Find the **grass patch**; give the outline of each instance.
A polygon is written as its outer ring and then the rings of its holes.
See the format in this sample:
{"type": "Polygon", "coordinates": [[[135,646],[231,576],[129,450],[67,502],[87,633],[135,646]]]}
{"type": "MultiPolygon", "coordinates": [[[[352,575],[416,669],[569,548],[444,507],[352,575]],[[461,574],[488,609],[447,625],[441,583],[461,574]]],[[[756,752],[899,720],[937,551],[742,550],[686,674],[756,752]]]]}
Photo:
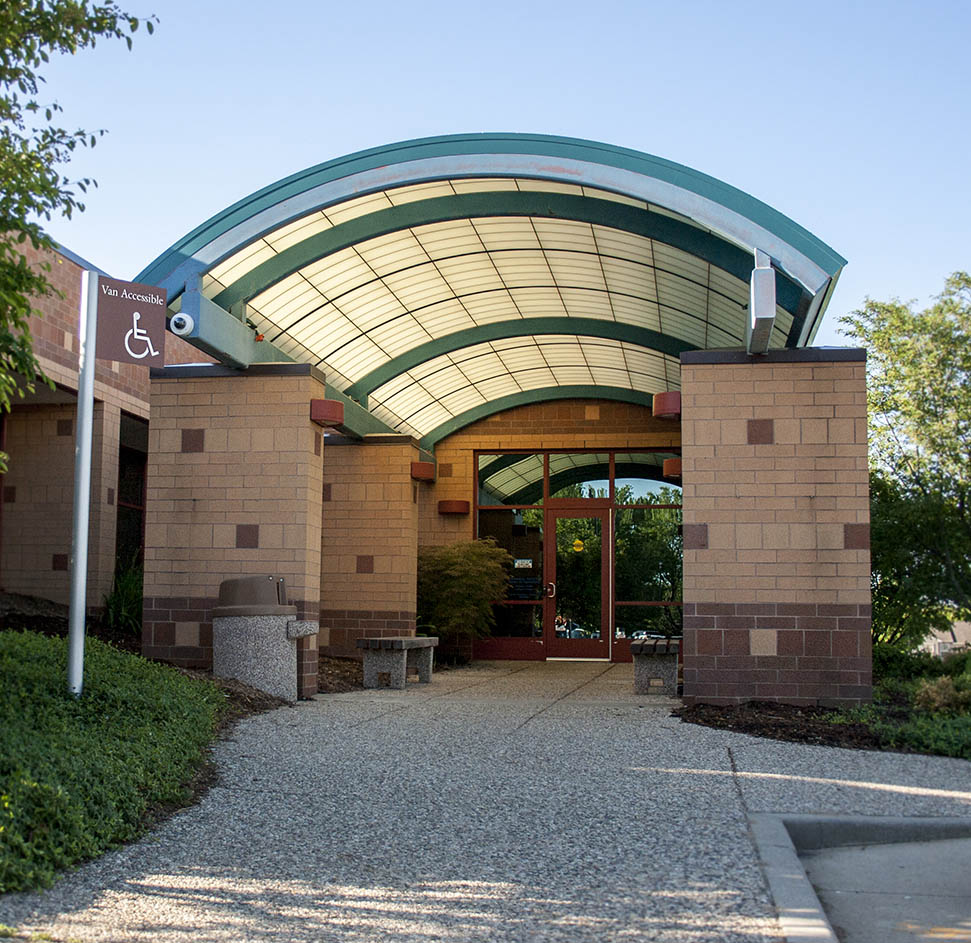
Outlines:
{"type": "Polygon", "coordinates": [[[0,631],[0,893],[50,886],[59,871],[136,837],[154,815],[185,803],[191,796],[189,782],[202,763],[227,699],[213,684],[186,677],[174,669],[124,653],[90,637],[85,642],[85,688],[79,700],[66,692],[67,640],[24,632],[0,631]]]}

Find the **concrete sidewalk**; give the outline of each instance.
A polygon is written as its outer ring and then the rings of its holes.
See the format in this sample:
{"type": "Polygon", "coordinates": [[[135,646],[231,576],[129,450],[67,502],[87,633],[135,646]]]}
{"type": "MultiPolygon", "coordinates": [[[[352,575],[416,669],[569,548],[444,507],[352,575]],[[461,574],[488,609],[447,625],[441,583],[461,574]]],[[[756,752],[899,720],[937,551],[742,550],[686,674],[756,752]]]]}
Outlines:
{"type": "Polygon", "coordinates": [[[632,695],[631,665],[562,662],[487,664],[436,674],[431,685],[330,696],[249,719],[215,750],[221,779],[199,805],[179,814],[154,833],[67,876],[48,893],[0,897],[0,922],[62,940],[101,941],[395,941],[399,943],[506,941],[778,941],[782,933],[750,822],[759,814],[971,817],[971,764],[944,758],[860,752],[773,742],[681,723],[670,715],[671,703],[632,695]]]}

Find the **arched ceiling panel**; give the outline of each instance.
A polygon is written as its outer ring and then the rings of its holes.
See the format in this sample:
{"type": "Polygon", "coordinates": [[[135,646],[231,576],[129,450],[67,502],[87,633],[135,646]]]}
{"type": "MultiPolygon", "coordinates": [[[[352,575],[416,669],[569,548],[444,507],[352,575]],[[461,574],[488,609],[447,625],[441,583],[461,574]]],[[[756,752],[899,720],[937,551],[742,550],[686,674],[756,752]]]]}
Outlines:
{"type": "Polygon", "coordinates": [[[640,397],[679,386],[678,353],[686,349],[744,346],[755,250],[775,268],[776,310],[768,346],[797,346],[809,342],[844,261],[823,243],[766,205],[710,177],[655,157],[591,142],[531,135],[472,135],[415,141],[351,155],[287,178],[241,201],[193,231],[138,276],[168,289],[175,311],[185,290],[200,321],[190,341],[242,365],[263,353],[313,363],[338,390],[360,400],[392,427],[433,440],[439,432],[502,403],[546,391],[556,399],[565,390],[610,390],[615,397],[640,397]],[[270,342],[249,353],[219,347],[231,321],[237,338],[241,321],[270,342]],[[217,332],[206,319],[228,319],[217,332]]]}
{"type": "MultiPolygon", "coordinates": [[[[675,339],[684,349],[710,346],[713,335],[726,345],[742,344],[748,287],[742,280],[677,248],[646,237],[580,221],[508,217],[489,220],[465,220],[461,228],[461,253],[445,257],[447,239],[442,232],[456,232],[455,221],[433,223],[392,234],[384,234],[315,261],[251,298],[246,314],[259,331],[288,354],[310,359],[343,388],[352,387],[373,370],[430,341],[492,323],[549,318],[592,319],[644,328],[675,339]],[[503,233],[500,241],[480,237],[480,229],[487,234],[503,233]],[[603,244],[621,255],[603,255],[603,244]]],[[[776,339],[784,345],[791,315],[776,339]]]]}
{"type": "Polygon", "coordinates": [[[503,338],[481,344],[475,344],[426,360],[375,388],[367,400],[372,412],[393,427],[405,429],[420,438],[434,430],[445,410],[449,420],[477,404],[540,388],[601,386],[635,391],[648,395],[675,387],[680,364],[674,356],[603,336],[550,335],[503,338]]]}

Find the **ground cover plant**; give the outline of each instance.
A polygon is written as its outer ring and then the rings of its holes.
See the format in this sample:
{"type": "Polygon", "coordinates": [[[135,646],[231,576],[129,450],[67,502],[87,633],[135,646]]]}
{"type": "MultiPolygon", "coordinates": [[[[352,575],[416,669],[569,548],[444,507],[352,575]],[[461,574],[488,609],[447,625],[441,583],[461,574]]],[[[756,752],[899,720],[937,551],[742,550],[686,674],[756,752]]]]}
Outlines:
{"type": "Polygon", "coordinates": [[[874,702],[855,708],[838,709],[755,702],[737,706],[693,705],[676,712],[685,721],[776,739],[849,748],[914,752],[971,759],[971,652],[955,653],[943,659],[877,642],[873,648],[874,702]]]}
{"type": "Polygon", "coordinates": [[[136,837],[155,817],[191,798],[190,781],[203,762],[227,698],[215,685],[118,650],[92,637],[85,641],[85,691],[79,700],[68,693],[66,683],[67,640],[29,632],[0,630],[0,893],[49,886],[59,870],[98,855],[108,848],[136,837]]]}

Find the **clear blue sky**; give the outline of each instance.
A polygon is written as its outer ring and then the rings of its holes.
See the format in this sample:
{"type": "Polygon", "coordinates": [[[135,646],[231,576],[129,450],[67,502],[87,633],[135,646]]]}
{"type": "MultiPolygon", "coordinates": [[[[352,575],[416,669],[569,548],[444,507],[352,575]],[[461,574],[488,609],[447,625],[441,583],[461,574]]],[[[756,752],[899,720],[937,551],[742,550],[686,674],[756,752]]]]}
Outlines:
{"type": "Polygon", "coordinates": [[[488,3],[284,0],[120,0],[125,10],[160,18],[154,37],[138,31],[132,53],[117,43],[54,61],[47,71],[47,94],[65,107],[65,124],[109,131],[94,150],[77,155],[68,173],[98,179],[84,215],[50,225],[52,236],[116,277],[129,278],[196,224],[248,193],[295,171],[360,149],[415,137],[473,131],[539,132],[600,140],[678,161],[731,183],[770,204],[817,235],[849,260],[816,344],[840,343],[835,320],[870,297],[930,300],[951,271],[971,268],[971,6],[966,0],[802,2],[603,0],[596,3],[492,0],[488,3]]]}

